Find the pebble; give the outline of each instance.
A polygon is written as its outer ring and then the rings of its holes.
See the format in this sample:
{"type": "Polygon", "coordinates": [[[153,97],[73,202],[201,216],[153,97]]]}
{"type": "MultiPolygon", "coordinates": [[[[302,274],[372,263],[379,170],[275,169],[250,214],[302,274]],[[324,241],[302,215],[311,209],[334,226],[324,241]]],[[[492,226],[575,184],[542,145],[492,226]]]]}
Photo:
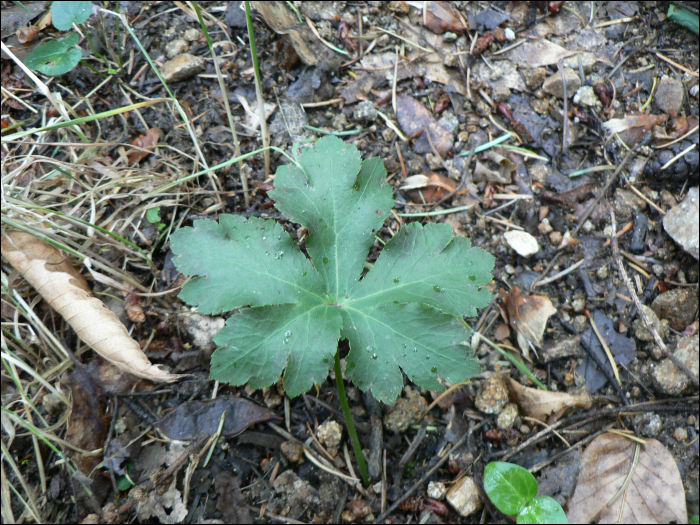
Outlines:
{"type": "Polygon", "coordinates": [[[578,104],[590,107],[594,107],[598,104],[598,99],[592,87],[590,86],[581,86],[577,91],[575,95],[573,100],[574,104],[578,104]]]}
{"type": "Polygon", "coordinates": [[[281,451],[286,458],[291,462],[296,463],[300,461],[302,453],[302,448],[300,444],[294,441],[285,441],[280,445],[281,451]]]}
{"type": "Polygon", "coordinates": [[[681,82],[671,77],[664,75],[660,80],[654,100],[659,108],[663,113],[678,113],[682,106],[684,98],[684,89],[681,82]]]}
{"type": "Polygon", "coordinates": [[[677,243],[687,252],[691,254],[695,259],[700,259],[700,229],[698,228],[699,216],[699,190],[697,186],[689,190],[684,200],[669,211],[663,219],[664,229],[673,239],[677,243]]]}
{"type": "Polygon", "coordinates": [[[200,36],[200,31],[194,28],[190,28],[185,31],[183,36],[185,40],[192,42],[199,40],[200,36]]]}
{"type": "Polygon", "coordinates": [[[482,412],[488,414],[499,414],[505,407],[508,402],[508,391],[504,382],[499,377],[492,377],[484,382],[476,397],[475,404],[476,408],[482,412]]]}
{"type": "Polygon", "coordinates": [[[406,397],[402,397],[397,400],[392,411],[384,419],[384,424],[387,430],[396,433],[404,432],[408,427],[416,422],[419,416],[427,410],[428,404],[418,391],[413,390],[409,387],[406,387],[405,392],[406,397]]]}
{"type": "Polygon", "coordinates": [[[596,271],[596,275],[599,279],[603,280],[606,279],[609,275],[609,270],[607,265],[605,265],[601,267],[596,271]]]}
{"type": "Polygon", "coordinates": [[[575,329],[577,333],[582,333],[586,328],[588,324],[588,321],[585,315],[578,315],[573,319],[572,324],[573,328],[575,329]]]}
{"type": "Polygon", "coordinates": [[[691,288],[679,288],[662,293],[657,296],[652,303],[651,307],[658,317],[669,321],[671,328],[678,331],[682,331],[693,322],[698,308],[698,293],[697,289],[691,288]]]}
{"type": "Polygon", "coordinates": [[[462,517],[466,517],[474,512],[479,510],[483,507],[483,503],[479,494],[479,490],[477,485],[474,481],[472,477],[466,476],[454,486],[450,490],[447,495],[447,501],[462,517]]]}
{"type": "Polygon", "coordinates": [[[661,429],[662,425],[661,417],[657,414],[653,412],[648,412],[636,417],[636,418],[641,434],[646,437],[653,437],[657,435],[661,429]]]}
{"type": "Polygon", "coordinates": [[[529,90],[534,91],[538,90],[542,86],[544,82],[547,77],[547,70],[543,67],[538,67],[530,69],[526,68],[522,68],[520,71],[524,78],[526,86],[529,90]]]}
{"type": "Polygon", "coordinates": [[[368,101],[360,101],[356,106],[353,111],[353,118],[360,123],[364,125],[369,125],[375,121],[377,117],[377,111],[372,102],[368,101]]]}
{"type": "MultiPolygon", "coordinates": [[[[647,206],[646,202],[630,190],[618,188],[615,192],[614,197],[614,208],[616,216],[616,220],[620,223],[629,219],[638,213],[644,210],[647,206]]],[[[623,224],[618,224],[618,230],[622,225],[623,224]]]]}
{"type": "Polygon", "coordinates": [[[563,237],[561,233],[557,231],[553,231],[550,235],[549,237],[552,244],[558,246],[560,245],[563,239],[563,237]]]}
{"type": "Polygon", "coordinates": [[[510,231],[503,234],[505,240],[511,248],[523,257],[527,257],[538,252],[540,248],[536,238],[527,232],[521,231],[510,231]]]}
{"type": "Polygon", "coordinates": [[[447,491],[444,483],[431,481],[428,485],[427,489],[427,493],[428,497],[435,499],[440,500],[444,499],[447,491]]]}
{"type": "Polygon", "coordinates": [[[443,41],[446,43],[452,43],[456,41],[458,37],[454,32],[453,32],[448,31],[443,34],[443,41]]]}
{"type": "MultiPolygon", "coordinates": [[[[642,305],[643,310],[655,331],[660,335],[663,340],[668,334],[669,324],[667,320],[661,321],[653,310],[645,305],[642,305]]],[[[633,324],[634,333],[636,338],[642,341],[654,341],[653,335],[649,331],[641,315],[638,315],[633,324]]]]}
{"type": "Polygon", "coordinates": [[[176,82],[185,80],[205,70],[204,61],[201,57],[194,56],[188,53],[184,53],[164,63],[161,69],[161,74],[166,82],[176,82]]]}
{"type": "Polygon", "coordinates": [[[686,441],[688,437],[688,433],[686,429],[681,427],[677,427],[679,428],[676,428],[673,434],[674,437],[677,441],[682,442],[686,441]]]}
{"type": "Polygon", "coordinates": [[[459,126],[459,121],[452,111],[446,111],[438,121],[438,123],[450,133],[454,133],[458,130],[459,126]]]}
{"type": "Polygon", "coordinates": [[[516,405],[512,403],[508,403],[498,416],[496,424],[499,429],[507,429],[513,427],[515,421],[518,416],[518,410],[516,405]]]}
{"type": "MultiPolygon", "coordinates": [[[[563,84],[561,75],[558,71],[545,80],[541,88],[547,93],[554,96],[559,99],[563,98],[563,84]]],[[[570,99],[575,94],[581,85],[579,74],[570,68],[564,68],[564,77],[566,81],[567,95],[570,99]]]]}
{"type": "Polygon", "coordinates": [[[185,40],[181,39],[176,39],[169,42],[168,43],[165,48],[165,54],[168,59],[172,59],[178,55],[185,52],[189,49],[189,45],[185,40]]]}
{"type": "Polygon", "coordinates": [[[563,63],[564,67],[571,68],[576,71],[578,71],[579,65],[579,56],[581,59],[581,64],[585,73],[590,73],[595,65],[598,59],[597,54],[590,52],[583,52],[576,55],[571,56],[563,59],[563,63]]]}
{"type": "Polygon", "coordinates": [[[547,218],[545,218],[540,222],[538,226],[538,230],[542,235],[546,235],[552,232],[553,228],[547,218]]]}
{"type": "MultiPolygon", "coordinates": [[[[690,380],[670,359],[666,358],[655,367],[652,372],[652,378],[654,385],[661,393],[669,395],[679,395],[691,384],[690,380]]],[[[697,377],[698,373],[699,349],[699,339],[697,334],[685,337],[678,342],[676,350],[673,352],[674,356],[688,367],[697,377]]]]}
{"type": "Polygon", "coordinates": [[[343,427],[338,422],[331,420],[319,425],[317,432],[317,439],[323,444],[332,449],[337,449],[337,448],[341,441],[343,427]]]}
{"type": "Polygon", "coordinates": [[[575,313],[581,313],[585,310],[586,304],[586,299],[584,298],[577,298],[572,301],[572,307],[575,313]]]}
{"type": "Polygon", "coordinates": [[[181,318],[181,325],[183,329],[192,339],[192,345],[196,348],[209,352],[215,350],[217,346],[213,341],[214,338],[225,324],[225,320],[221,317],[212,317],[195,313],[183,315],[181,318]]]}

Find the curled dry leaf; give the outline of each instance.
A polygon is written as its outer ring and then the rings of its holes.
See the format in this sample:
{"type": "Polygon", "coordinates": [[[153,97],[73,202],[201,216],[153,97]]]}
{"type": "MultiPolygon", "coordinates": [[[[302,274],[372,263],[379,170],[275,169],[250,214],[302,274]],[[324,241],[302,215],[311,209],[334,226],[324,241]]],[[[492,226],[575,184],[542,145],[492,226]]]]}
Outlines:
{"type": "Polygon", "coordinates": [[[440,174],[432,173],[428,175],[421,174],[407,177],[404,184],[400,189],[411,190],[411,196],[413,200],[420,202],[424,200],[426,202],[435,202],[440,200],[446,195],[455,190],[457,186],[457,182],[440,174]],[[419,195],[417,190],[422,189],[419,195]]]}
{"type": "Polygon", "coordinates": [[[516,285],[504,298],[510,324],[516,333],[518,345],[527,358],[531,347],[536,354],[536,347],[540,346],[548,318],[557,311],[548,297],[540,295],[522,296],[520,289],[516,285]]]}
{"type": "Polygon", "coordinates": [[[620,119],[611,119],[603,123],[603,127],[611,134],[617,133],[620,138],[627,146],[631,147],[636,145],[644,140],[646,134],[651,133],[655,126],[664,126],[669,116],[665,114],[659,115],[632,114],[620,119]]]}
{"type": "Polygon", "coordinates": [[[523,412],[530,417],[540,420],[544,420],[551,415],[571,407],[589,408],[592,404],[592,400],[588,392],[584,390],[581,394],[572,395],[567,393],[547,391],[525,387],[520,384],[511,378],[508,378],[511,392],[523,412]]]}
{"type": "Polygon", "coordinates": [[[25,44],[31,42],[36,36],[39,33],[40,29],[38,26],[30,25],[30,26],[19,29],[16,34],[17,38],[20,43],[25,44]]]}
{"type": "Polygon", "coordinates": [[[454,142],[453,135],[437,122],[431,113],[417,100],[407,95],[398,95],[397,100],[397,118],[403,132],[410,136],[414,136],[419,133],[415,146],[416,153],[425,153],[434,152],[430,144],[431,140],[436,151],[443,159],[452,150],[454,142]],[[431,136],[429,140],[427,135],[431,136]]]}
{"type": "Polygon", "coordinates": [[[163,372],[149,361],[137,342],[130,337],[125,327],[113,312],[106,307],[103,302],[91,295],[86,280],[65,259],[55,248],[31,235],[20,232],[13,232],[2,235],[2,253],[12,265],[74,329],[81,339],[103,357],[122,369],[147,380],[173,382],[181,376],[163,372]]]}
{"type": "Polygon", "coordinates": [[[424,4],[421,23],[436,34],[442,34],[448,31],[459,33],[465,32],[466,28],[461,22],[459,18],[454,12],[452,7],[449,2],[443,1],[427,1],[420,4],[424,4]]]}
{"type": "Polygon", "coordinates": [[[147,130],[146,135],[142,135],[133,141],[132,140],[132,145],[147,149],[148,151],[137,150],[133,151],[128,154],[128,161],[129,165],[140,162],[144,158],[154,149],[158,142],[160,137],[160,130],[157,128],[151,128],[147,130]]]}
{"type": "Polygon", "coordinates": [[[659,441],[651,439],[637,451],[638,443],[616,434],[605,434],[595,438],[581,456],[581,469],[574,494],[568,505],[567,515],[570,523],[650,523],[688,523],[684,488],[677,465],[671,454],[659,441]]]}

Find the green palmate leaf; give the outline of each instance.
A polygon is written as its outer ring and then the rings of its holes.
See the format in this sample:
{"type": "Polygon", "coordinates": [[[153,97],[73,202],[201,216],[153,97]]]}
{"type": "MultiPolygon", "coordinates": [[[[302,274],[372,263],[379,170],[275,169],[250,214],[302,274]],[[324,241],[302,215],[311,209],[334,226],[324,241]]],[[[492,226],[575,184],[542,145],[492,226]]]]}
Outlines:
{"type": "Polygon", "coordinates": [[[272,384],[284,373],[285,390],[294,397],[327,378],[340,337],[349,340],[351,351],[347,358],[347,373],[362,390],[371,390],[377,399],[391,404],[400,393],[403,383],[401,369],[419,385],[441,391],[438,374],[449,381],[462,382],[480,370],[472,350],[465,343],[469,335],[456,316],[475,315],[477,307],[487,306],[492,297],[484,287],[490,281],[494,258],[480,248],[473,248],[467,238],[454,238],[448,225],[410,223],[389,241],[371,271],[362,278],[365,261],[376,235],[394,204],[383,163],[377,158],[362,161],[357,149],[332,136],[323,138],[300,156],[298,164],[279,167],[271,196],[277,208],[291,220],[307,227],[306,248],[311,259],[306,257],[283,228],[275,221],[222,215],[218,222],[202,219],[172,235],[174,262],[182,273],[196,276],[183,287],[180,297],[203,313],[218,313],[249,306],[230,318],[214,340],[219,346],[212,358],[212,377],[238,386],[248,381],[256,388],[272,384]]]}
{"type": "Polygon", "coordinates": [[[63,31],[71,29],[73,23],[82,24],[88,20],[92,12],[92,2],[88,1],[54,1],[51,6],[52,23],[56,29],[63,31]]]}

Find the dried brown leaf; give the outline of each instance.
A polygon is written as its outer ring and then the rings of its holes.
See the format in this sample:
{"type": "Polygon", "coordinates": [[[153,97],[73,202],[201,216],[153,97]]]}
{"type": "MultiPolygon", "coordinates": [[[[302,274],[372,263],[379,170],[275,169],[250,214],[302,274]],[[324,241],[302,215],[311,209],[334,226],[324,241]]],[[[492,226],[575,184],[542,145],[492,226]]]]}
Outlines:
{"type": "Polygon", "coordinates": [[[91,295],[86,280],[64,258],[55,248],[29,234],[20,232],[10,232],[2,236],[2,253],[13,266],[73,328],[79,337],[103,357],[122,369],[145,379],[170,382],[177,380],[180,376],[164,372],[149,361],[137,342],[130,337],[125,327],[113,312],[106,307],[103,302],[91,295]]]}
{"type": "Polygon", "coordinates": [[[397,118],[402,129],[402,131],[408,135],[413,135],[422,132],[416,141],[415,149],[416,153],[427,153],[433,151],[430,145],[429,138],[425,135],[429,134],[436,151],[443,159],[452,150],[454,141],[452,134],[445,129],[419,101],[407,95],[401,95],[397,97],[397,118]]]}
{"type": "Polygon", "coordinates": [[[465,32],[466,28],[461,22],[459,18],[455,13],[449,2],[443,1],[430,1],[424,2],[422,24],[436,34],[442,34],[448,31],[459,33],[465,32]]]}
{"type": "Polygon", "coordinates": [[[583,393],[573,395],[568,393],[547,391],[525,387],[520,384],[511,378],[508,378],[511,392],[522,411],[527,415],[538,420],[544,420],[551,415],[571,407],[589,408],[592,403],[590,395],[584,389],[583,393]]]}
{"type": "Polygon", "coordinates": [[[131,144],[151,151],[134,150],[127,155],[129,165],[140,162],[144,158],[154,149],[158,142],[160,137],[160,130],[157,128],[151,128],[146,131],[146,135],[141,135],[136,139],[131,144]]]}
{"type": "Polygon", "coordinates": [[[617,434],[605,434],[594,439],[581,456],[582,467],[574,494],[568,505],[567,515],[570,523],[650,523],[688,523],[684,488],[678,468],[672,455],[659,441],[652,439],[642,446],[636,467],[626,489],[616,501],[608,506],[611,500],[623,486],[632,468],[637,443],[617,434]]]}
{"type": "Polygon", "coordinates": [[[516,334],[519,347],[527,358],[531,347],[536,353],[536,348],[540,346],[548,318],[557,311],[548,297],[540,295],[522,296],[520,289],[516,285],[506,296],[505,303],[510,323],[516,334]]]}

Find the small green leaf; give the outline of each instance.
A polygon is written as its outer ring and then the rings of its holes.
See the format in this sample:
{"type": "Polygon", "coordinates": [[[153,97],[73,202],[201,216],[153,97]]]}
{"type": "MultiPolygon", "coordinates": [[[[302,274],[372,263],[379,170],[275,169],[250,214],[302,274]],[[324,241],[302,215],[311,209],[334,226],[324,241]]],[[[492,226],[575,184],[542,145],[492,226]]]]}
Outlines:
{"type": "Polygon", "coordinates": [[[79,63],[82,58],[82,51],[78,48],[73,47],[79,42],[79,35],[72,33],[65,38],[60,40],[50,40],[38,46],[26,57],[25,62],[26,66],[33,70],[37,70],[49,76],[57,76],[62,75],[70,71],[79,63]]]}
{"type": "Polygon", "coordinates": [[[82,24],[88,20],[92,12],[92,3],[89,1],[54,1],[51,6],[52,23],[56,29],[63,31],[71,29],[73,23],[82,24]]]}
{"type": "Polygon", "coordinates": [[[569,523],[566,515],[560,504],[555,500],[547,495],[533,498],[530,503],[525,506],[517,516],[516,523],[521,524],[567,524],[569,523]]]}
{"type": "Polygon", "coordinates": [[[146,219],[152,224],[157,224],[161,222],[160,215],[160,207],[154,207],[156,208],[151,208],[147,210],[146,215],[146,219]]]}
{"type": "Polygon", "coordinates": [[[524,468],[514,464],[503,462],[491,462],[486,466],[484,474],[484,489],[493,503],[504,515],[516,515],[536,496],[538,488],[536,480],[532,474],[524,468]]]}
{"type": "Polygon", "coordinates": [[[172,235],[173,261],[182,273],[196,276],[183,287],[180,297],[203,313],[218,313],[249,306],[230,318],[214,340],[220,346],[212,357],[212,377],[238,386],[248,381],[254,389],[273,384],[283,372],[286,392],[292,397],[323,381],[332,367],[340,336],[350,341],[346,373],[361,390],[370,390],[378,400],[392,404],[404,386],[401,370],[422,387],[443,391],[437,374],[452,382],[461,382],[479,372],[479,365],[466,341],[469,335],[458,317],[476,314],[476,308],[488,305],[492,297],[484,286],[492,280],[493,257],[464,238],[455,238],[449,225],[407,225],[388,242],[372,270],[362,279],[366,257],[394,203],[381,159],[362,160],[358,150],[334,136],[324,137],[300,156],[298,164],[279,167],[273,191],[269,192],[281,213],[309,229],[306,239],[307,258],[281,225],[271,220],[222,215],[218,222],[202,219],[172,235]]]}

